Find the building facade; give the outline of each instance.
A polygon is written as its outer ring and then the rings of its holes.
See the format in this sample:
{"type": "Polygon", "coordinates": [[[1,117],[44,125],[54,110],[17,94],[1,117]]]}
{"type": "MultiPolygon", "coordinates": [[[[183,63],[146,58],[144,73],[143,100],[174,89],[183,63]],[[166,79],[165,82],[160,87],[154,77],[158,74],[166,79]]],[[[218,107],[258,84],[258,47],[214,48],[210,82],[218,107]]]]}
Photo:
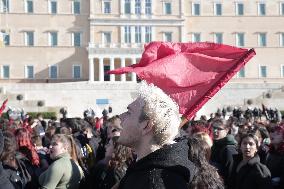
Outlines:
{"type": "Polygon", "coordinates": [[[232,81],[237,82],[283,82],[284,76],[284,24],[284,1],[274,0],[262,0],[258,1],[240,0],[213,1],[203,0],[163,0],[159,1],[149,0],[92,0],[88,1],[78,0],[54,0],[42,1],[26,0],[19,2],[15,0],[0,0],[0,25],[2,44],[0,51],[0,62],[1,82],[53,82],[78,81],[135,81],[137,76],[129,74],[120,76],[110,76],[104,73],[108,70],[137,63],[143,51],[143,45],[152,41],[192,42],[205,41],[210,41],[248,48],[255,48],[257,55],[232,81]]]}
{"type": "Polygon", "coordinates": [[[89,41],[89,1],[77,0],[25,0],[21,1],[15,0],[0,0],[0,27],[2,42],[0,49],[0,62],[1,82],[58,82],[84,80],[88,78],[88,62],[88,53],[86,49],[89,41]]]}
{"type": "MultiPolygon", "coordinates": [[[[52,91],[53,86],[42,85],[49,89],[48,93],[42,88],[41,95],[51,106],[63,104],[78,109],[74,115],[81,111],[80,107],[87,108],[91,103],[99,104],[106,101],[105,105],[111,105],[120,107],[135,96],[131,91],[135,89],[137,79],[135,74],[113,75],[106,74],[107,71],[137,63],[141,57],[144,45],[152,41],[187,42],[216,42],[246,48],[254,48],[257,54],[230,82],[227,89],[223,90],[214,97],[215,101],[208,105],[212,111],[214,107],[221,107],[226,104],[242,104],[247,98],[256,99],[262,104],[262,96],[269,91],[276,91],[279,98],[273,105],[277,104],[283,99],[284,67],[284,0],[132,0],[22,0],[0,0],[0,82],[3,87],[5,83],[10,91],[14,86],[8,85],[14,83],[26,83],[27,87],[18,87],[23,94],[26,89],[32,91],[33,86],[40,90],[38,85],[32,85],[28,83],[61,83],[56,91],[52,91]],[[74,101],[78,101],[71,89],[85,91],[84,101],[77,102],[74,106],[74,101]],[[114,89],[126,91],[128,87],[130,90],[126,93],[119,99],[114,89]],[[50,96],[60,93],[63,99],[59,98],[55,101],[50,101],[50,96]],[[238,98],[233,98],[234,92],[239,90],[238,98]],[[67,82],[78,82],[70,87],[67,82]],[[66,85],[66,91],[60,90],[66,85]],[[225,96],[230,101],[224,101],[225,96]]],[[[27,98],[35,98],[34,92],[26,93],[27,98]]],[[[14,94],[17,90],[12,90],[14,94]]]]}

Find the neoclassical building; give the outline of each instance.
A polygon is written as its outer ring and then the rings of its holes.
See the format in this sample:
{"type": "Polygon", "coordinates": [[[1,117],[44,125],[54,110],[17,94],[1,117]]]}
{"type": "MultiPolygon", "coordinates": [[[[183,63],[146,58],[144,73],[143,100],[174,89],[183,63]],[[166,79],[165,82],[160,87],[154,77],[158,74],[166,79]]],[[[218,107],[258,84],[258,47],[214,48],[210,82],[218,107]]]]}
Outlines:
{"type": "Polygon", "coordinates": [[[237,46],[243,48],[255,48],[257,55],[231,80],[228,88],[219,92],[220,96],[216,95],[216,99],[207,109],[225,106],[225,103],[232,104],[244,104],[248,98],[254,99],[261,105],[267,92],[274,91],[274,106],[283,103],[284,78],[284,0],[131,0],[0,0],[0,88],[5,85],[12,93],[25,93],[28,100],[37,98],[45,100],[47,105],[54,106],[69,105],[76,115],[91,104],[115,105],[113,106],[120,107],[136,95],[131,92],[135,90],[137,78],[135,74],[115,75],[105,74],[109,70],[134,64],[140,60],[144,45],[152,41],[187,42],[207,41],[237,46]],[[123,96],[117,96],[119,90],[124,91],[123,96]],[[42,83],[58,83],[55,85],[42,85],[42,83]],[[84,96],[80,97],[76,96],[78,90],[84,96]],[[16,83],[24,83],[27,85],[13,85],[16,83]],[[40,83],[37,85],[28,85],[31,83],[40,83]],[[238,90],[238,95],[233,95],[238,90]]]}
{"type": "Polygon", "coordinates": [[[260,0],[256,1],[242,0],[158,0],[91,0],[87,1],[79,0],[26,0],[22,1],[14,0],[0,0],[0,46],[0,82],[54,82],[77,81],[136,81],[136,76],[132,74],[117,76],[105,74],[108,70],[137,63],[141,57],[144,44],[153,41],[191,42],[206,41],[212,41],[247,48],[256,48],[257,56],[231,81],[244,83],[259,82],[284,82],[284,24],[284,0],[260,0]]]}

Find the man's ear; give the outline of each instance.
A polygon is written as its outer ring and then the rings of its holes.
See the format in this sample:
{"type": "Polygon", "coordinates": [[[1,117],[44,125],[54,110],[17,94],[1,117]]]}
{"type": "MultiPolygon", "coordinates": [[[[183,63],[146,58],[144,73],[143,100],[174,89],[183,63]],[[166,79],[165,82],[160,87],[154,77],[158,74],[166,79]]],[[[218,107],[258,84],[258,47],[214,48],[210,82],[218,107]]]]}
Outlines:
{"type": "Polygon", "coordinates": [[[145,125],[143,125],[142,135],[146,135],[151,132],[152,132],[153,128],[153,126],[152,122],[148,120],[149,121],[146,121],[145,125]]]}

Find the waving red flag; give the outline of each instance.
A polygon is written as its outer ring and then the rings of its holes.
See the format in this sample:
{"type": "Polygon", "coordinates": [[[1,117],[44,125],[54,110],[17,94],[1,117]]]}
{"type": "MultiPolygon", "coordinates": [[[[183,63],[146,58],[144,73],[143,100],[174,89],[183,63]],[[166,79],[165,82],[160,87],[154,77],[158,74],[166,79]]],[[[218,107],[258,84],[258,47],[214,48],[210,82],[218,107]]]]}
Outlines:
{"type": "Polygon", "coordinates": [[[187,119],[192,118],[200,108],[222,88],[255,54],[253,49],[250,50],[238,48],[226,45],[211,43],[180,43],[158,42],[152,42],[146,46],[139,63],[126,67],[116,69],[108,72],[110,74],[121,74],[131,72],[135,72],[139,78],[160,88],[174,100],[179,106],[181,114],[187,119]]]}

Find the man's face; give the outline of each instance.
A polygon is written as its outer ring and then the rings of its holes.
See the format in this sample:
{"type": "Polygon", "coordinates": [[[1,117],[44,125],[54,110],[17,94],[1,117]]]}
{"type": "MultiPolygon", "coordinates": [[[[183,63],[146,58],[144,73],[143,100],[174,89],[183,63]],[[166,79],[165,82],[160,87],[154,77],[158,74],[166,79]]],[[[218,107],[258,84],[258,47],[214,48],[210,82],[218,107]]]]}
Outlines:
{"type": "Polygon", "coordinates": [[[219,140],[226,137],[228,133],[228,129],[223,125],[218,125],[220,126],[213,126],[213,136],[214,140],[219,140]]]}
{"type": "Polygon", "coordinates": [[[142,132],[143,128],[147,125],[147,121],[144,121],[140,122],[139,119],[144,106],[144,101],[140,98],[138,98],[127,107],[128,111],[123,113],[120,115],[122,130],[119,137],[118,142],[123,145],[130,147],[133,147],[138,146],[142,136],[142,132]]]}

